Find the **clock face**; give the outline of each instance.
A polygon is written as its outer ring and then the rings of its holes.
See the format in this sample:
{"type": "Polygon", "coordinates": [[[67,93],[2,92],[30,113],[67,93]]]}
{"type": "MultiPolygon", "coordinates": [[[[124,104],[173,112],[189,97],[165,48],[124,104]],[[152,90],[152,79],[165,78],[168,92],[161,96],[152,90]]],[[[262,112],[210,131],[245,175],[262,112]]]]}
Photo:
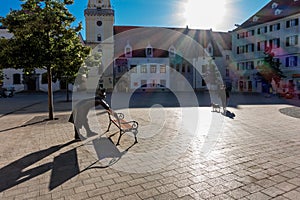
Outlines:
{"type": "Polygon", "coordinates": [[[97,25],[100,26],[102,25],[102,21],[97,21],[97,25]]]}

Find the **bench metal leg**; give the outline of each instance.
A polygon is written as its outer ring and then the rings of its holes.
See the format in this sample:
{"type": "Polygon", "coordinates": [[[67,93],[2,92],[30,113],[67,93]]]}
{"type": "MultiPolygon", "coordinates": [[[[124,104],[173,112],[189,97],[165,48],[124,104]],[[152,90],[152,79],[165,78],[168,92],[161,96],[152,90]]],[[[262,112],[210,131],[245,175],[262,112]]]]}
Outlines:
{"type": "Polygon", "coordinates": [[[133,132],[135,139],[135,144],[138,143],[137,139],[137,135],[138,131],[136,130],[133,131],[133,132]]]}
{"type": "Polygon", "coordinates": [[[116,146],[118,146],[120,142],[121,136],[124,134],[122,133],[126,133],[124,132],[121,130],[120,129],[120,133],[116,146]]]}
{"type": "Polygon", "coordinates": [[[109,130],[111,126],[112,123],[110,119],[110,121],[106,132],[109,132],[109,130]]]}

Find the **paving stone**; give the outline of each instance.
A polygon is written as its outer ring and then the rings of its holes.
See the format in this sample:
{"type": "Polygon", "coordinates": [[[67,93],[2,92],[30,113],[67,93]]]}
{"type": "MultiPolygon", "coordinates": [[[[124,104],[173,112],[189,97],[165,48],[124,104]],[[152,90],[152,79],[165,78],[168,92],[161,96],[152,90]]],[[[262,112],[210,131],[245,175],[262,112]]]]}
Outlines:
{"type": "Polygon", "coordinates": [[[145,199],[151,197],[153,197],[160,194],[159,191],[154,188],[150,188],[152,189],[145,190],[137,193],[137,194],[140,198],[145,199]]]}
{"type": "Polygon", "coordinates": [[[300,186],[300,178],[299,177],[295,177],[297,178],[293,178],[286,181],[290,183],[291,183],[297,186],[300,186]]]}
{"type": "Polygon", "coordinates": [[[259,185],[258,185],[254,183],[249,183],[251,184],[246,185],[243,187],[241,188],[244,190],[252,194],[253,193],[255,193],[264,189],[264,188],[259,185]]]}
{"type": "Polygon", "coordinates": [[[90,191],[87,191],[89,197],[99,196],[106,193],[110,192],[110,191],[108,187],[104,187],[100,188],[94,189],[90,191]]]}
{"type": "Polygon", "coordinates": [[[124,192],[121,190],[117,190],[115,191],[106,193],[101,195],[101,196],[104,200],[108,200],[117,199],[125,196],[124,192]]]}
{"type": "Polygon", "coordinates": [[[126,195],[130,195],[131,194],[140,192],[144,190],[140,185],[135,185],[137,186],[131,186],[124,189],[122,189],[125,194],[126,195]]]}
{"type": "Polygon", "coordinates": [[[267,195],[260,192],[257,192],[252,194],[248,196],[245,197],[251,200],[266,200],[271,199],[271,197],[267,195]]]}
{"type": "Polygon", "coordinates": [[[166,193],[154,196],[153,199],[157,200],[166,199],[167,200],[168,199],[172,200],[170,199],[178,199],[178,198],[174,193],[170,192],[166,193]]]}
{"type": "Polygon", "coordinates": [[[195,191],[189,187],[183,187],[185,188],[180,188],[173,191],[173,193],[174,193],[178,196],[176,197],[181,197],[194,193],[195,191]]]}
{"type": "Polygon", "coordinates": [[[263,179],[258,181],[255,183],[265,188],[267,188],[276,184],[276,182],[268,179],[263,179]]]}
{"type": "Polygon", "coordinates": [[[262,192],[268,195],[268,196],[275,197],[279,195],[284,193],[284,191],[278,188],[274,187],[270,187],[261,191],[262,192]]]}
{"type": "Polygon", "coordinates": [[[226,194],[220,194],[220,195],[209,198],[209,200],[228,200],[233,198],[226,194]]]}
{"type": "Polygon", "coordinates": [[[201,183],[194,184],[190,186],[192,189],[198,192],[199,191],[201,191],[209,188],[212,187],[212,186],[205,182],[201,182],[201,183]]]}
{"type": "Polygon", "coordinates": [[[282,195],[285,197],[286,197],[291,200],[298,200],[300,196],[300,192],[296,191],[291,191],[282,195]]]}
{"type": "Polygon", "coordinates": [[[232,190],[226,193],[227,194],[232,197],[236,199],[241,199],[241,198],[246,196],[250,194],[250,193],[246,191],[239,188],[238,188],[234,190],[232,190]]]}
{"type": "MultiPolygon", "coordinates": [[[[235,120],[224,118],[224,126],[223,133],[207,157],[201,154],[201,145],[206,137],[195,137],[187,151],[182,153],[181,157],[172,161],[172,164],[163,168],[152,172],[136,173],[121,171],[115,169],[120,160],[115,165],[108,167],[101,167],[102,160],[89,169],[86,168],[95,161],[95,155],[91,155],[83,141],[68,144],[73,138],[73,125],[65,121],[43,123],[24,127],[19,126],[47,115],[45,109],[46,103],[32,108],[32,112],[28,110],[0,117],[0,130],[11,127],[19,127],[0,134],[1,143],[0,148],[0,179],[5,180],[6,186],[0,183],[0,199],[53,199],[57,200],[76,199],[124,199],[207,199],[211,198],[216,199],[299,199],[300,193],[300,163],[299,146],[300,136],[296,130],[300,129],[297,119],[289,118],[281,114],[278,110],[287,106],[282,104],[274,105],[255,105],[239,106],[239,109],[229,108],[236,113],[235,120]],[[70,165],[61,163],[59,172],[62,176],[56,176],[58,171],[53,170],[54,160],[63,155],[67,155],[66,161],[72,161],[72,169],[78,169],[76,173],[70,175],[70,165]],[[17,179],[6,174],[20,174],[17,179]],[[56,188],[50,189],[49,185],[57,184],[56,188]],[[26,172],[32,176],[28,180],[26,172]],[[293,127],[286,130],[286,126],[293,127]]],[[[166,144],[169,140],[164,141],[155,137],[145,143],[143,140],[131,148],[127,153],[140,152],[149,152],[166,144]]],[[[140,108],[131,113],[134,119],[137,115],[142,127],[143,114],[147,112],[146,108],[140,108]]],[[[142,159],[130,159],[122,164],[122,168],[128,165],[142,166],[142,159]]],[[[150,170],[157,161],[157,155],[154,160],[145,161],[150,170]]],[[[130,142],[132,138],[123,136],[122,148],[130,142]]],[[[70,111],[58,111],[59,116],[69,116],[70,111]]],[[[172,131],[165,134],[174,134],[175,129],[167,129],[172,131]]],[[[173,112],[177,108],[169,108],[168,112],[173,112]]],[[[211,108],[200,107],[200,111],[211,108]]]]}
{"type": "Polygon", "coordinates": [[[274,186],[286,192],[291,190],[297,187],[297,186],[294,185],[287,182],[284,182],[280,183],[274,186]]]}

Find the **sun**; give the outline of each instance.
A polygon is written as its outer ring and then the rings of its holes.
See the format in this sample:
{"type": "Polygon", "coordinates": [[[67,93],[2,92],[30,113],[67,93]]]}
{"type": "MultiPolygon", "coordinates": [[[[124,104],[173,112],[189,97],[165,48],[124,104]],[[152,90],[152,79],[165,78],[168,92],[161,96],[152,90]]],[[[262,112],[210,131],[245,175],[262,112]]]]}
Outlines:
{"type": "Polygon", "coordinates": [[[225,19],[224,20],[226,13],[226,0],[187,0],[187,1],[184,5],[184,12],[183,17],[185,20],[186,25],[187,25],[192,28],[213,29],[218,29],[218,25],[219,27],[225,19]]]}

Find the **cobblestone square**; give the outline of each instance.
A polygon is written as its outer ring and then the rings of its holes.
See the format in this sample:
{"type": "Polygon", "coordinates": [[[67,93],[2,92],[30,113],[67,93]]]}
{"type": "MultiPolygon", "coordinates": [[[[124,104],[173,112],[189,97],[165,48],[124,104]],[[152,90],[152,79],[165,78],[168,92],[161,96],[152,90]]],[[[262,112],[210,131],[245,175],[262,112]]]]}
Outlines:
{"type": "MultiPolygon", "coordinates": [[[[157,155],[146,159],[130,156],[133,152],[137,154],[156,150],[164,147],[172,138],[176,132],[176,120],[180,118],[171,118],[162,134],[148,138],[140,136],[139,141],[126,152],[122,151],[134,141],[130,134],[125,134],[122,138],[120,146],[115,147],[118,151],[111,153],[115,156],[123,152],[120,160],[108,159],[104,157],[98,160],[89,150],[97,141],[100,146],[109,144],[107,137],[90,139],[79,141],[73,141],[73,125],[67,121],[70,114],[71,104],[63,101],[63,96],[57,97],[55,104],[57,121],[42,121],[47,115],[47,102],[45,96],[32,97],[30,101],[17,95],[11,99],[1,99],[0,134],[0,199],[174,199],[286,199],[295,200],[300,198],[300,124],[297,114],[299,107],[274,97],[268,99],[258,96],[249,96],[247,100],[243,100],[244,96],[237,94],[232,96],[231,106],[227,109],[236,116],[232,118],[223,116],[222,129],[221,134],[211,140],[212,148],[204,155],[201,148],[209,135],[202,134],[205,129],[201,129],[184,152],[180,152],[178,159],[170,160],[164,155],[170,155],[180,149],[177,145],[172,146],[172,152],[167,152],[163,155],[157,155]],[[125,171],[129,165],[144,167],[149,171],[136,173],[125,171]],[[153,169],[159,164],[163,165],[161,169],[153,169]],[[257,98],[261,99],[255,104],[257,98]],[[165,158],[161,164],[161,158],[165,158]]],[[[132,118],[139,120],[141,129],[151,119],[147,117],[150,108],[133,108],[131,112],[132,118]]],[[[221,113],[211,113],[211,109],[208,105],[197,108],[200,113],[208,113],[220,117],[221,113]]],[[[178,111],[177,107],[166,108],[165,114],[174,116],[178,111]]],[[[106,121],[101,126],[103,130],[107,127],[106,121]]],[[[97,116],[102,116],[100,109],[97,116]]],[[[118,130],[114,128],[111,133],[118,130]]],[[[115,141],[115,135],[111,139],[115,141]]]]}

